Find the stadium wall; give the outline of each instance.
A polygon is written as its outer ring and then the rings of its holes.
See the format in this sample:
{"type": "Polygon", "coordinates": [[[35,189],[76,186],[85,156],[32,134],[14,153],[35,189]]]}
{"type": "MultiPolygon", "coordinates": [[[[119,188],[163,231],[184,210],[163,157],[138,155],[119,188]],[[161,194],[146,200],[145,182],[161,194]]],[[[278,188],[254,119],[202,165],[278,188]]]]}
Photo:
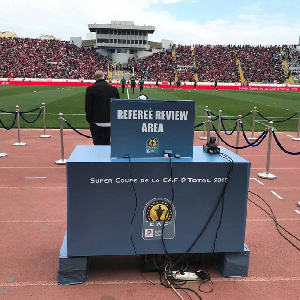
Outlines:
{"type": "MultiPolygon", "coordinates": [[[[91,85],[96,81],[92,80],[79,80],[51,79],[20,79],[16,78],[12,79],[4,78],[0,78],[0,85],[5,86],[9,85],[46,86],[87,86],[91,85]]],[[[240,83],[218,83],[218,90],[229,90],[262,91],[300,91],[300,85],[275,84],[252,84],[248,86],[241,86],[240,83]]],[[[214,83],[206,82],[197,83],[196,89],[201,90],[208,90],[214,88],[214,83]]],[[[192,82],[186,82],[179,87],[182,89],[194,89],[194,86],[192,82]]],[[[147,88],[156,88],[155,82],[145,82],[144,87],[147,88]]],[[[170,85],[166,82],[162,82],[158,87],[164,89],[169,89],[170,85]]],[[[113,81],[112,84],[117,87],[121,87],[121,84],[117,81],[113,81]]],[[[176,89],[177,87],[173,83],[172,88],[176,89]]],[[[131,87],[128,83],[126,87],[131,87]]]]}

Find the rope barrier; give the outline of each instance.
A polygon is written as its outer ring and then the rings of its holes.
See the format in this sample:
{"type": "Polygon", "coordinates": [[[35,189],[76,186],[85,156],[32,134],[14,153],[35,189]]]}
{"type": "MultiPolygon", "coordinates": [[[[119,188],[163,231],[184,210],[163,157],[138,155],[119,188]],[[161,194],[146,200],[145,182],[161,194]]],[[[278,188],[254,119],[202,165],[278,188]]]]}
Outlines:
{"type": "Polygon", "coordinates": [[[89,136],[84,134],[80,132],[71,125],[67,120],[63,118],[63,119],[68,126],[74,131],[80,135],[85,137],[88,138],[92,138],[92,136],[89,136]]]}
{"type": "Polygon", "coordinates": [[[37,108],[27,111],[19,112],[22,113],[31,113],[36,111],[40,109],[40,107],[37,107],[37,108]]]}
{"type": "Polygon", "coordinates": [[[265,139],[266,135],[267,137],[268,131],[265,130],[254,142],[249,144],[245,146],[242,146],[236,147],[229,144],[220,136],[215,127],[213,123],[212,124],[213,128],[217,135],[224,144],[231,148],[236,149],[244,149],[249,147],[255,145],[256,142],[260,141],[261,144],[260,138],[261,140],[265,139]]]}
{"type": "MultiPolygon", "coordinates": [[[[246,117],[252,113],[252,111],[250,111],[246,114],[241,116],[241,118],[242,118],[246,117]]],[[[212,115],[218,118],[218,115],[217,115],[211,111],[209,111],[212,115]]],[[[231,119],[234,120],[236,119],[231,119]]]]}
{"type": "Polygon", "coordinates": [[[199,123],[199,124],[194,126],[194,128],[200,127],[200,126],[204,125],[205,122],[203,122],[199,123]]]}
{"type": "Polygon", "coordinates": [[[258,115],[262,117],[264,119],[268,121],[273,121],[273,123],[279,123],[287,121],[291,119],[296,115],[299,113],[297,112],[295,113],[291,116],[283,120],[276,120],[278,121],[271,120],[267,118],[262,115],[257,111],[258,115]]]}
{"type": "MultiPolygon", "coordinates": [[[[42,108],[39,108],[40,110],[37,117],[33,121],[29,121],[26,119],[25,118],[23,115],[23,114],[28,113],[29,113],[29,111],[27,112],[21,112],[19,113],[22,118],[26,123],[30,123],[31,124],[37,121],[41,115],[42,111],[42,108]]],[[[35,111],[38,109],[33,110],[35,111]]],[[[30,112],[32,112],[31,110],[30,112]]]]}
{"type": "Polygon", "coordinates": [[[243,127],[243,123],[241,123],[241,127],[243,136],[248,145],[252,144],[253,147],[256,147],[260,145],[264,139],[265,137],[261,139],[261,142],[260,140],[257,144],[255,143],[259,140],[258,139],[254,139],[256,140],[252,143],[250,142],[249,141],[246,135],[243,127]]]}
{"type": "Polygon", "coordinates": [[[237,122],[236,122],[234,127],[232,131],[229,133],[228,134],[225,128],[224,121],[223,123],[224,118],[222,116],[221,121],[221,123],[224,133],[228,136],[232,135],[234,131],[235,131],[237,126],[237,122]]]}
{"type": "Polygon", "coordinates": [[[274,131],[272,132],[273,134],[273,136],[277,144],[282,151],[288,154],[293,155],[299,155],[300,153],[300,152],[292,152],[287,150],[282,146],[277,137],[274,131]]]}
{"type": "Polygon", "coordinates": [[[12,114],[16,112],[14,111],[5,111],[0,109],[0,112],[4,113],[8,113],[12,114]]]}
{"type": "Polygon", "coordinates": [[[12,125],[8,127],[5,126],[1,119],[0,118],[0,123],[4,129],[9,130],[14,126],[17,118],[17,113],[16,112],[12,113],[14,114],[14,119],[12,125]]]}

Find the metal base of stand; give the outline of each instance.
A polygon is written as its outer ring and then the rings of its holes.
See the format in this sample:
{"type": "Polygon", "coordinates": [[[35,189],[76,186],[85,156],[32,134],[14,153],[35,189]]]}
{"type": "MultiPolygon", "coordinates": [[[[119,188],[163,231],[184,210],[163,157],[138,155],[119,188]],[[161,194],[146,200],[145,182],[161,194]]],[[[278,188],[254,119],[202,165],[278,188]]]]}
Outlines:
{"type": "Polygon", "coordinates": [[[293,141],[300,141],[300,138],[292,138],[293,141]]]}
{"type": "Polygon", "coordinates": [[[265,173],[258,173],[258,177],[265,179],[276,179],[277,177],[276,175],[269,173],[263,172],[265,173]]]}
{"type": "Polygon", "coordinates": [[[0,157],[6,157],[7,155],[7,153],[0,153],[0,157]]]}
{"type": "Polygon", "coordinates": [[[50,135],[40,135],[40,138],[50,138],[52,136],[50,135]]]}
{"type": "Polygon", "coordinates": [[[65,164],[66,164],[67,160],[68,159],[62,159],[55,161],[55,163],[60,165],[65,164]]]}
{"type": "Polygon", "coordinates": [[[17,146],[24,146],[27,144],[23,142],[17,142],[12,145],[17,146]]]}
{"type": "Polygon", "coordinates": [[[208,138],[204,136],[203,137],[199,137],[199,139],[204,140],[206,140],[208,138]]]}

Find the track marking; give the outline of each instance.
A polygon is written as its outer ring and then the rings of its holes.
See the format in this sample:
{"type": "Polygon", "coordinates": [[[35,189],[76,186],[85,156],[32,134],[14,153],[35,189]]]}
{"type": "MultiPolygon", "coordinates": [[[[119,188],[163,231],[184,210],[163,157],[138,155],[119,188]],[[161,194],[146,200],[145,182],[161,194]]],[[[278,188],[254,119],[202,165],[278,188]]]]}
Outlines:
{"type": "Polygon", "coordinates": [[[47,179],[47,177],[25,177],[25,179],[47,179]]]}
{"type": "Polygon", "coordinates": [[[67,221],[65,220],[52,220],[48,218],[44,219],[46,220],[1,220],[0,223],[46,223],[44,222],[49,223],[62,223],[67,221]]]}
{"type": "Polygon", "coordinates": [[[36,187],[32,186],[28,186],[20,187],[22,186],[8,187],[1,187],[0,185],[0,189],[18,189],[22,190],[35,189],[66,189],[66,187],[44,187],[38,186],[36,187]]]}
{"type": "Polygon", "coordinates": [[[300,214],[300,211],[299,210],[295,210],[296,213],[300,214]]]}
{"type": "Polygon", "coordinates": [[[285,135],[288,137],[293,138],[293,136],[289,135],[285,135]]]}
{"type": "MultiPolygon", "coordinates": [[[[37,169],[37,167],[21,167],[16,166],[8,167],[2,166],[4,167],[0,167],[0,169],[37,169]]],[[[38,167],[40,169],[61,169],[60,165],[59,167],[55,166],[54,167],[50,167],[46,166],[48,167],[38,167]]]]}
{"type": "Polygon", "coordinates": [[[12,276],[9,276],[6,282],[6,285],[3,285],[0,291],[1,296],[2,295],[5,295],[9,290],[10,286],[7,286],[10,284],[14,282],[16,277],[15,275],[10,275],[12,276]]]}
{"type": "Polygon", "coordinates": [[[273,191],[270,192],[280,199],[282,200],[284,199],[275,192],[273,191]]]}
{"type": "Polygon", "coordinates": [[[249,178],[252,179],[258,182],[259,184],[264,185],[264,184],[255,178],[249,178]]]}
{"type": "MultiPolygon", "coordinates": [[[[272,222],[275,220],[272,219],[269,218],[265,219],[247,219],[247,222],[270,222],[268,221],[272,222]]],[[[298,218],[282,218],[278,219],[275,219],[278,221],[300,221],[300,219],[298,218]]]]}
{"type": "MultiPolygon", "coordinates": [[[[240,278],[234,277],[236,278],[212,278],[214,282],[271,282],[279,282],[284,281],[282,282],[295,281],[300,281],[300,277],[244,277],[240,278]]],[[[37,281],[35,282],[20,282],[4,283],[0,283],[0,287],[14,287],[37,286],[57,286],[57,281],[37,281]]],[[[117,285],[140,284],[149,284],[146,280],[135,280],[131,281],[127,280],[116,280],[114,281],[88,281],[82,284],[85,285],[117,285]]],[[[160,285],[160,281],[156,280],[150,280],[154,283],[160,285]]]]}

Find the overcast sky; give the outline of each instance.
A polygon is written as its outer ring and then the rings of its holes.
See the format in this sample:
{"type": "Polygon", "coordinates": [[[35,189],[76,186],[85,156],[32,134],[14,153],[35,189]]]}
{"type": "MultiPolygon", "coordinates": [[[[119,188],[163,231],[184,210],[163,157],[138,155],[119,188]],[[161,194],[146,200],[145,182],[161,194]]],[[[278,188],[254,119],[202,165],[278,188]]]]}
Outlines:
{"type": "Polygon", "coordinates": [[[42,34],[53,35],[58,38],[69,41],[71,37],[81,36],[84,40],[88,31],[88,24],[108,24],[111,20],[128,21],[134,21],[134,25],[154,25],[156,29],[153,35],[149,35],[149,40],[159,42],[163,39],[169,39],[178,44],[234,44],[267,45],[298,44],[300,32],[300,0],[288,0],[284,1],[272,0],[243,1],[239,0],[119,0],[89,0],[85,1],[79,0],[1,0],[0,11],[0,31],[12,31],[20,37],[38,38],[42,34]]]}

